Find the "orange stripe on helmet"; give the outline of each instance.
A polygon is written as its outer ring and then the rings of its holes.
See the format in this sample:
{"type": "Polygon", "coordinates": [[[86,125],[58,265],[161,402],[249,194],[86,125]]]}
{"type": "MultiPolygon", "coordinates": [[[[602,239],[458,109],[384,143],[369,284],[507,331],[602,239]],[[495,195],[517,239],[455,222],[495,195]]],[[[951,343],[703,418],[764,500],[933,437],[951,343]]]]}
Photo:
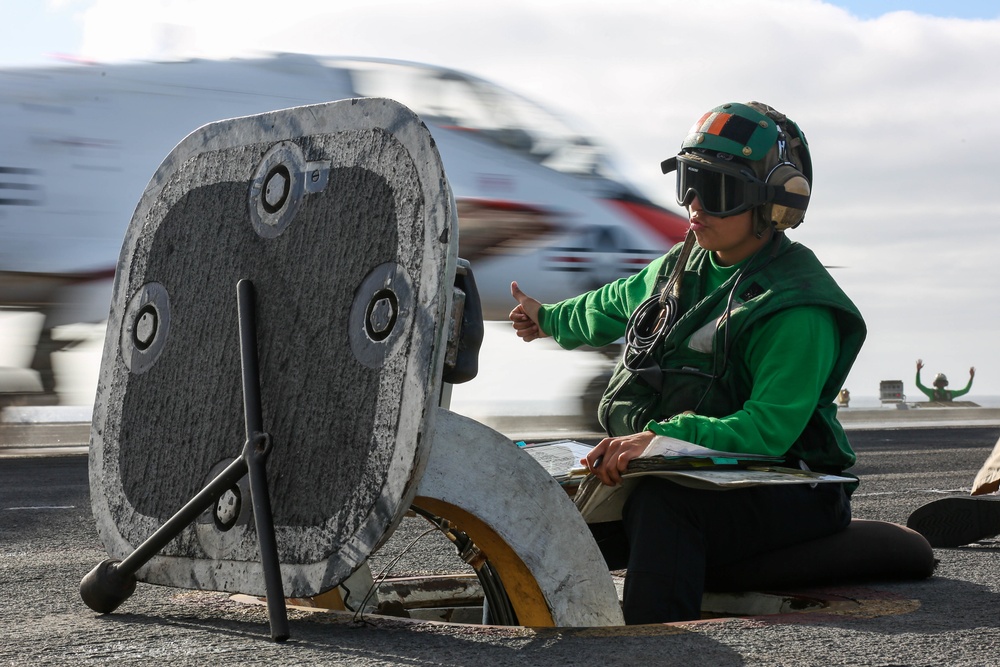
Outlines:
{"type": "Polygon", "coordinates": [[[711,117],[715,114],[711,111],[707,112],[693,124],[688,133],[689,134],[693,134],[703,132],[705,124],[710,122],[711,117]]]}
{"type": "Polygon", "coordinates": [[[719,135],[725,125],[731,117],[733,115],[726,113],[718,113],[714,119],[712,119],[709,125],[704,131],[708,134],[715,135],[719,135]]]}

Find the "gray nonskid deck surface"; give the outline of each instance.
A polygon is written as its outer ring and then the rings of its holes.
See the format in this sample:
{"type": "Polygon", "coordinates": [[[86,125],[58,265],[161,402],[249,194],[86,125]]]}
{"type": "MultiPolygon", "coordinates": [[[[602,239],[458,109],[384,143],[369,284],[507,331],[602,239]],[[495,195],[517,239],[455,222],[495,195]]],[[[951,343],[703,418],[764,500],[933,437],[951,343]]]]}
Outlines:
{"type": "MultiPolygon", "coordinates": [[[[996,665],[1000,643],[1000,540],[992,538],[968,547],[936,550],[940,563],[936,576],[924,582],[870,583],[821,590],[844,601],[840,613],[819,612],[634,628],[564,630],[445,625],[369,617],[360,622],[344,617],[291,611],[291,640],[284,645],[269,642],[266,609],[235,602],[225,594],[140,585],[136,593],[112,615],[100,616],[85,608],[78,595],[79,578],[105,556],[90,513],[85,456],[0,459],[0,614],[8,631],[0,647],[0,664],[212,664],[472,665],[624,665],[647,664],[750,665],[996,665]]],[[[856,517],[903,522],[912,510],[930,500],[952,494],[967,494],[974,474],[1000,434],[996,426],[852,430],[862,484],[853,501],[856,517]]],[[[408,518],[371,562],[376,571],[405,551],[392,568],[393,575],[467,571],[449,542],[435,532],[411,543],[427,529],[424,520],[408,518]]],[[[34,431],[21,438],[31,442],[34,431]]]]}

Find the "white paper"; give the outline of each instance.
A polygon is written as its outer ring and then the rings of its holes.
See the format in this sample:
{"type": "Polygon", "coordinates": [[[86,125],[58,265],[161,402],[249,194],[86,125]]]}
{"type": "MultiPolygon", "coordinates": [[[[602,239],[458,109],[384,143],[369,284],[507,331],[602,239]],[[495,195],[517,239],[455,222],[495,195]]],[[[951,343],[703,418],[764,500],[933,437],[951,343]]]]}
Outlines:
{"type": "Polygon", "coordinates": [[[677,457],[707,457],[769,460],[776,458],[771,455],[729,452],[707,448],[699,445],[671,437],[658,435],[654,437],[639,458],[662,457],[666,458],[677,457]]]}

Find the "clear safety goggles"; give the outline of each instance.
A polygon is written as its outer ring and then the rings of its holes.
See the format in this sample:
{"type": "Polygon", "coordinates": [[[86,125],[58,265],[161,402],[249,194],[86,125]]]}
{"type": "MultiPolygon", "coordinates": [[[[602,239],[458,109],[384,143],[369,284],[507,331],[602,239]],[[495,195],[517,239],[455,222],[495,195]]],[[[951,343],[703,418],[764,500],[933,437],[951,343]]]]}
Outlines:
{"type": "Polygon", "coordinates": [[[663,161],[660,166],[664,174],[676,170],[676,202],[683,207],[688,207],[696,195],[703,210],[708,214],[719,217],[731,216],[753,208],[768,201],[769,191],[767,185],[759,180],[750,168],[744,165],[724,163],[689,157],[682,154],[663,161]]]}

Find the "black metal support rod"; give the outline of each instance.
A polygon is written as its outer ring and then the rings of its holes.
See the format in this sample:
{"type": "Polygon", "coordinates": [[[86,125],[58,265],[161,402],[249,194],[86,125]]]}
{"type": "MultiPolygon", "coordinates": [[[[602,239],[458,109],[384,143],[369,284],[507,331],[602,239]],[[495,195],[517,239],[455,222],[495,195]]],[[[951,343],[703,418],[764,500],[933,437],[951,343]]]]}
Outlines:
{"type": "Polygon", "coordinates": [[[204,512],[226,491],[247,474],[248,464],[244,458],[239,458],[229,465],[193,498],[188,502],[122,561],[106,559],[81,579],[80,592],[83,601],[92,609],[100,613],[111,613],[134,593],[136,582],[135,573],[204,512]]]}
{"type": "Polygon", "coordinates": [[[255,288],[249,279],[241,279],[237,285],[239,328],[245,424],[247,442],[251,441],[255,433],[263,432],[263,424],[260,389],[256,319],[255,288]]]}
{"type": "Polygon", "coordinates": [[[158,553],[172,540],[216,502],[225,491],[229,489],[248,473],[247,462],[241,458],[235,460],[230,464],[194,497],[190,500],[128,556],[114,567],[121,575],[132,575],[158,553]]]}
{"type": "Polygon", "coordinates": [[[290,636],[275,534],[266,473],[266,460],[270,445],[270,438],[265,434],[259,433],[246,449],[251,497],[260,550],[262,568],[265,581],[266,596],[272,639],[279,642],[286,640],[290,636]]]}
{"type": "Polygon", "coordinates": [[[237,286],[242,376],[246,433],[247,440],[242,457],[249,473],[250,490],[264,576],[269,619],[272,639],[277,642],[285,641],[290,635],[283,589],[266,472],[266,462],[271,450],[271,438],[263,432],[256,324],[255,291],[251,281],[244,279],[239,281],[237,286]]]}

